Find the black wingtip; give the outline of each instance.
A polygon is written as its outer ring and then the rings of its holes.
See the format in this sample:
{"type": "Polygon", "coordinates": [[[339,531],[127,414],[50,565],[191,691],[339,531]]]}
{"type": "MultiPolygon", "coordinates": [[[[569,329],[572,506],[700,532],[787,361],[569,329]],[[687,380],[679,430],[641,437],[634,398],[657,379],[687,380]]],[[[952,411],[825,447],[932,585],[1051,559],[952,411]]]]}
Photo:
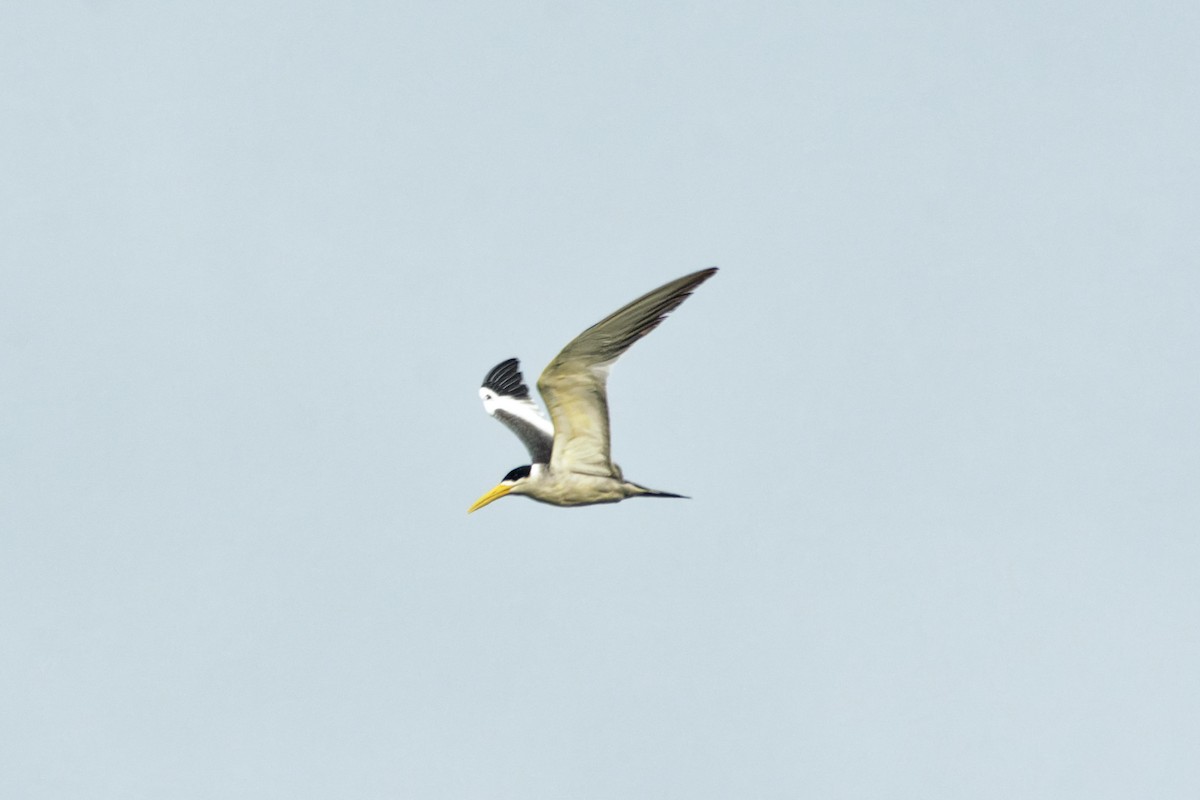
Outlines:
{"type": "Polygon", "coordinates": [[[519,359],[511,358],[493,367],[484,378],[483,387],[496,392],[501,395],[514,397],[518,399],[526,399],[530,397],[528,388],[525,384],[519,368],[519,359]]]}

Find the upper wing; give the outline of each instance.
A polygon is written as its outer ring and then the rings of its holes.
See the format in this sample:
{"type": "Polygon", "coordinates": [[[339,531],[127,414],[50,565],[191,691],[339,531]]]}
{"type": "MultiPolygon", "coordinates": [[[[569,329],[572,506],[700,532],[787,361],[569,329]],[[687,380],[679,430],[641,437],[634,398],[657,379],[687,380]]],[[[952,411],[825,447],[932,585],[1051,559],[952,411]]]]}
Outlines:
{"type": "Polygon", "coordinates": [[[551,417],[555,433],[550,464],[552,470],[562,470],[609,477],[621,477],[611,461],[606,385],[609,368],[633,343],[653,330],[701,284],[718,271],[715,266],[675,280],[633,301],[582,333],[569,343],[545,369],[539,379],[538,386],[551,417]]]}
{"type": "Polygon", "coordinates": [[[554,429],[550,421],[544,417],[530,397],[528,387],[524,384],[517,359],[513,358],[500,363],[488,373],[479,391],[485,410],[512,430],[527,448],[534,464],[546,464],[550,461],[554,436],[554,429]]]}

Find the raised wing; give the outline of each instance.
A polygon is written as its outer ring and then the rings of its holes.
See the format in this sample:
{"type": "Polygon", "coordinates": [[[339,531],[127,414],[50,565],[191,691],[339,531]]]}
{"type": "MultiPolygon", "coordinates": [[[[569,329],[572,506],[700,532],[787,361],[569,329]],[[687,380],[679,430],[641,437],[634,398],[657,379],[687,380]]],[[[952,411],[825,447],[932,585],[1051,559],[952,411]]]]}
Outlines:
{"type": "Polygon", "coordinates": [[[544,370],[539,379],[538,386],[551,417],[555,434],[550,462],[552,470],[619,478],[620,474],[611,461],[606,384],[609,368],[633,343],[653,330],[701,284],[718,271],[714,267],[677,279],[635,300],[586,330],[569,343],[544,370]]]}
{"type": "Polygon", "coordinates": [[[554,429],[550,421],[545,418],[532,400],[519,368],[519,361],[514,358],[500,363],[488,373],[479,391],[485,410],[515,433],[529,451],[533,464],[546,464],[550,461],[554,437],[554,429]]]}

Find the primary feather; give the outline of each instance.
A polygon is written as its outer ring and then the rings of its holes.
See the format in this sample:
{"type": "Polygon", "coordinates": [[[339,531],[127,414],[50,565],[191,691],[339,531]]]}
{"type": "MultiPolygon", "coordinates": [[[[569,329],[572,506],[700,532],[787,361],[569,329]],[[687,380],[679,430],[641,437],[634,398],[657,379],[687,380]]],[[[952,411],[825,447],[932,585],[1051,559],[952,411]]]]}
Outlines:
{"type": "Polygon", "coordinates": [[[485,410],[513,431],[529,452],[533,463],[546,464],[550,461],[555,430],[550,421],[545,418],[531,398],[519,368],[519,361],[514,357],[499,364],[488,373],[479,391],[485,410]]]}

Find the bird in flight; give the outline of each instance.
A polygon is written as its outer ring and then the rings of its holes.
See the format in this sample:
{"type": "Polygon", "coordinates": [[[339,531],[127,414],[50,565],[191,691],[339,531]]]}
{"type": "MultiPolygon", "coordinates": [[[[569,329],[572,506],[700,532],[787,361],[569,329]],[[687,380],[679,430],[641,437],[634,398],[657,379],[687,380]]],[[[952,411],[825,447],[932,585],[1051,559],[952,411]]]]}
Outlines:
{"type": "Polygon", "coordinates": [[[537,384],[551,418],[547,421],[531,398],[515,358],[500,363],[488,373],[479,391],[485,410],[512,430],[528,449],[532,463],[512,469],[497,486],[482,496],[468,510],[469,514],[508,494],[523,495],[551,505],[570,506],[617,502],[630,497],[683,497],[677,494],[653,490],[625,480],[611,458],[606,383],[611,365],[635,342],[653,330],[701,284],[717,272],[715,266],[671,281],[622,307],[569,342],[542,372],[537,384]]]}

